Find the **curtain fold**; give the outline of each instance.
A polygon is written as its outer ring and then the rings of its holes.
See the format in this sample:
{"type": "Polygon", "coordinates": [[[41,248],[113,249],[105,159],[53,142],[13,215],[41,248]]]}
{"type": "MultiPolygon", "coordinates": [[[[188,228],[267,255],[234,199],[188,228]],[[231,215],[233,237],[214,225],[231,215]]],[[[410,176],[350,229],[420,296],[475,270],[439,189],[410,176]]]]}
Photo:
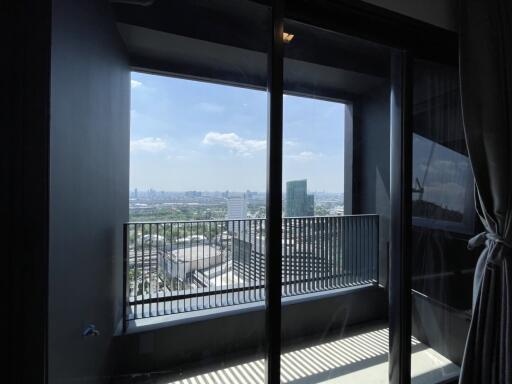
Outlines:
{"type": "Polygon", "coordinates": [[[512,0],[462,0],[460,10],[460,78],[464,128],[468,150],[475,178],[477,211],[486,231],[470,241],[469,247],[485,246],[476,267],[473,298],[473,314],[461,369],[460,384],[485,384],[512,383],[512,185],[512,0]]]}

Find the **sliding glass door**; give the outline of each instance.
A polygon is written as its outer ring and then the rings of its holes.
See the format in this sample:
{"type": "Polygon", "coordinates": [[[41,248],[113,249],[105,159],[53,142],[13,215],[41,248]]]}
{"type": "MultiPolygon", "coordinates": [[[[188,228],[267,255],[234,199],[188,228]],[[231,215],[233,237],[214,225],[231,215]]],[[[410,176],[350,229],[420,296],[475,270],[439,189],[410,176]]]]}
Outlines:
{"type": "Polygon", "coordinates": [[[283,162],[282,190],[283,194],[281,267],[282,321],[281,382],[336,383],[388,383],[388,259],[390,236],[390,147],[391,123],[390,110],[392,49],[366,40],[323,29],[285,18],[283,36],[284,45],[283,124],[282,158],[283,162]]]}
{"type": "MultiPolygon", "coordinates": [[[[294,382],[437,383],[456,379],[469,319],[471,281],[476,256],[465,249],[466,240],[476,231],[472,194],[472,176],[465,150],[458,98],[457,74],[453,67],[439,62],[449,62],[455,55],[453,40],[449,39],[434,52],[422,41],[397,43],[393,48],[354,36],[371,36],[374,41],[383,41],[370,26],[363,32],[352,24],[348,35],[325,28],[314,27],[315,18],[305,16],[293,8],[293,17],[283,20],[282,158],[281,325],[281,382],[294,382]],[[429,56],[431,61],[419,60],[429,56]]],[[[329,24],[329,17],[322,13],[316,21],[329,24]]]]}

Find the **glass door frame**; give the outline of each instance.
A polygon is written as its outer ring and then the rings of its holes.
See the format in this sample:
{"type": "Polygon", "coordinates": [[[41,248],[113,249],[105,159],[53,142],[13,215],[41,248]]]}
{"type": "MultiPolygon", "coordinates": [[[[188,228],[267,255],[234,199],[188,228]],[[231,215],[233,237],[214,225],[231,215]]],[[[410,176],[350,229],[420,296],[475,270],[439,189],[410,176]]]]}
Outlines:
{"type": "Polygon", "coordinates": [[[392,57],[390,108],[391,140],[390,178],[391,220],[389,282],[389,384],[409,384],[411,380],[411,277],[410,252],[411,248],[412,128],[412,102],[413,58],[422,58],[440,62],[453,64],[457,62],[457,34],[363,2],[320,0],[270,0],[264,2],[270,4],[272,17],[270,48],[268,54],[268,80],[267,189],[267,217],[266,256],[265,336],[266,356],[265,383],[276,384],[280,382],[281,334],[281,272],[282,168],[283,146],[283,45],[284,18],[291,19],[318,27],[382,44],[395,49],[399,52],[392,57]]]}
{"type": "Polygon", "coordinates": [[[281,260],[282,238],[282,173],[283,151],[283,82],[284,44],[283,40],[284,22],[284,0],[272,0],[271,11],[271,40],[269,45],[267,75],[268,109],[267,148],[267,215],[265,245],[265,348],[265,382],[269,384],[279,383],[281,370],[281,277],[282,271],[281,260]]]}

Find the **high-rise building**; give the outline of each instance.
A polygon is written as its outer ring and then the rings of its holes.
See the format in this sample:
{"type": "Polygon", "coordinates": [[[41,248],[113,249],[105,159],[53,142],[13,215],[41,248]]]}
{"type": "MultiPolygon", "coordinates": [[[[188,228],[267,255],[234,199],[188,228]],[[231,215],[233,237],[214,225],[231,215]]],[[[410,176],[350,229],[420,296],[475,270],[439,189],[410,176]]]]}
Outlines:
{"type": "Polygon", "coordinates": [[[230,193],[228,197],[227,204],[227,219],[244,219],[247,217],[247,213],[248,201],[246,193],[230,193]]]}
{"type": "MultiPolygon", "coordinates": [[[[248,199],[246,193],[230,193],[228,197],[227,204],[227,214],[226,219],[231,220],[238,220],[247,218],[248,199]]],[[[243,222],[237,221],[228,221],[228,230],[232,233],[237,233],[241,237],[243,233],[243,222]]]]}
{"type": "Polygon", "coordinates": [[[296,180],[287,182],[286,187],[285,217],[288,217],[314,216],[314,195],[307,195],[307,180],[296,180]]]}

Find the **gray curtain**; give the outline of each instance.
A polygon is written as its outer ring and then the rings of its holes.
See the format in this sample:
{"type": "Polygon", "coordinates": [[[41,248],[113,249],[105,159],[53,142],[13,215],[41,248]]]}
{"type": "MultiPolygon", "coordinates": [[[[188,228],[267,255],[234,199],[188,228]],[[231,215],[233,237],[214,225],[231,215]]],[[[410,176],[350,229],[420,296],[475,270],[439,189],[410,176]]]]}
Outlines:
{"type": "Polygon", "coordinates": [[[512,186],[512,0],[462,0],[460,10],[460,69],[463,116],[466,141],[475,177],[477,209],[486,231],[470,241],[470,247],[484,246],[476,268],[473,298],[473,313],[463,361],[460,384],[476,383],[481,384],[512,383],[512,186]]]}

